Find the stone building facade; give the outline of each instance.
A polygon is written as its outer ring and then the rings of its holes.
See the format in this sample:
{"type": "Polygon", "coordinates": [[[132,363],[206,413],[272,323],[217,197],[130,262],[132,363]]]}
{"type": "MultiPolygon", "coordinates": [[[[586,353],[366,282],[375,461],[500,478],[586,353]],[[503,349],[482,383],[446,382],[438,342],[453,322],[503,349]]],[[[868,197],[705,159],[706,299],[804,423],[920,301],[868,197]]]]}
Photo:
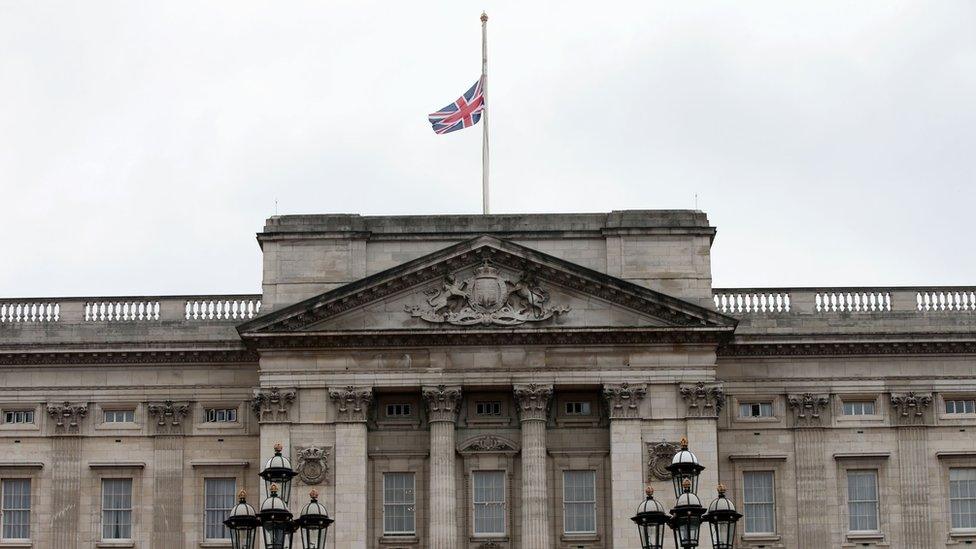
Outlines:
{"type": "Polygon", "coordinates": [[[329,547],[344,549],[582,549],[638,547],[631,517],[649,482],[667,507],[674,501],[664,468],[684,435],[705,467],[699,494],[707,503],[720,479],[745,517],[740,528],[740,546],[750,548],[886,547],[927,549],[976,543],[976,289],[971,287],[714,289],[711,282],[710,250],[716,231],[698,211],[621,211],[605,214],[379,217],[320,215],[272,217],[258,236],[264,259],[262,294],[226,296],[146,296],[0,300],[0,531],[0,546],[69,549],[99,547],[228,547],[218,522],[229,497],[246,487],[253,505],[263,496],[257,473],[279,440],[298,471],[290,506],[299,509],[313,486],[336,518],[329,547]]]}

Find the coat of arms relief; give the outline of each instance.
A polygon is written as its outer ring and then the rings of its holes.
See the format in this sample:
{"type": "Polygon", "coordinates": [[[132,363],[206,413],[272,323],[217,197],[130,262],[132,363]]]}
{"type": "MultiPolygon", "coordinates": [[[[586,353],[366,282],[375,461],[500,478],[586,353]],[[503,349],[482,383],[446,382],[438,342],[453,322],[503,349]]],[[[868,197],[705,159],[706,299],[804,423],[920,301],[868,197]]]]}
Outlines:
{"type": "Polygon", "coordinates": [[[477,325],[494,325],[509,326],[545,320],[569,312],[569,306],[549,306],[549,292],[542,288],[533,273],[526,271],[515,281],[504,278],[488,259],[469,278],[459,281],[452,275],[447,275],[440,288],[431,288],[425,291],[426,301],[420,306],[405,306],[406,313],[432,323],[445,323],[462,326],[477,325]]]}

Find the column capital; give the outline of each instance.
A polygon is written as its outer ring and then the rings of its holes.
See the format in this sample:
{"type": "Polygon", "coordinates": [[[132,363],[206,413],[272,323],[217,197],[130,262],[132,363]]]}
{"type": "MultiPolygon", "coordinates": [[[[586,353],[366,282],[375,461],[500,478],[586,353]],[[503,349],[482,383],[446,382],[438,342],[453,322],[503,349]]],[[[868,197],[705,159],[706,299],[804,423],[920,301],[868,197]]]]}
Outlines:
{"type": "Polygon", "coordinates": [[[426,386],[422,388],[422,394],[427,407],[428,415],[428,422],[448,422],[453,423],[457,420],[462,391],[460,386],[451,386],[439,385],[434,387],[426,386]]]}
{"type": "Polygon", "coordinates": [[[156,418],[154,430],[155,434],[160,435],[171,435],[175,434],[179,435],[183,434],[183,420],[190,412],[190,402],[186,401],[180,402],[175,402],[171,400],[156,402],[148,402],[147,409],[150,416],[156,418]]]}
{"type": "Polygon", "coordinates": [[[88,407],[86,403],[79,403],[73,404],[66,401],[61,403],[48,404],[46,408],[47,412],[54,420],[55,434],[78,434],[80,430],[80,423],[87,415],[88,411],[88,407]]]}
{"type": "Polygon", "coordinates": [[[639,419],[639,403],[646,395],[647,389],[647,385],[643,383],[632,383],[625,382],[616,384],[604,384],[603,389],[603,395],[608,407],[611,420],[618,419],[639,419]]]}
{"type": "Polygon", "coordinates": [[[546,421],[549,405],[553,392],[553,384],[542,384],[530,383],[528,384],[518,384],[514,386],[514,394],[518,411],[520,417],[520,421],[537,420],[546,421]]]}
{"type": "Polygon", "coordinates": [[[698,382],[692,385],[681,385],[679,390],[680,394],[686,405],[686,417],[717,417],[725,403],[725,395],[724,390],[721,385],[715,384],[707,384],[704,382],[698,382]]]}
{"type": "Polygon", "coordinates": [[[830,400],[828,394],[822,394],[805,393],[801,394],[791,394],[787,395],[787,402],[794,414],[795,424],[798,427],[818,427],[823,425],[823,412],[826,410],[830,400]]]}
{"type": "Polygon", "coordinates": [[[329,396],[336,406],[337,416],[336,421],[346,423],[365,422],[368,410],[373,398],[372,387],[354,386],[348,386],[340,388],[329,389],[329,396]]]}
{"type": "Polygon", "coordinates": [[[904,393],[892,393],[890,402],[894,413],[892,419],[894,424],[901,425],[911,425],[924,423],[927,409],[931,406],[933,399],[931,393],[925,393],[908,392],[904,393]]]}
{"type": "Polygon", "coordinates": [[[280,389],[276,386],[269,389],[257,389],[251,402],[251,407],[257,416],[260,423],[273,422],[287,422],[289,411],[297,395],[296,389],[280,389]]]}

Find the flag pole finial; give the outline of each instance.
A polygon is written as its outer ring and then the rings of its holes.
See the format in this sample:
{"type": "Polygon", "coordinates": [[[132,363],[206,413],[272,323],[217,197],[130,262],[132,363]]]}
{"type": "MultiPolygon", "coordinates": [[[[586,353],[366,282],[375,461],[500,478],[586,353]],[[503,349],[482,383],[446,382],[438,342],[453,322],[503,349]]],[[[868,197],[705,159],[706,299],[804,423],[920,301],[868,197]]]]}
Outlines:
{"type": "Polygon", "coordinates": [[[481,22],[485,23],[486,22],[488,21],[488,17],[486,13],[486,12],[483,11],[480,17],[481,22]]]}

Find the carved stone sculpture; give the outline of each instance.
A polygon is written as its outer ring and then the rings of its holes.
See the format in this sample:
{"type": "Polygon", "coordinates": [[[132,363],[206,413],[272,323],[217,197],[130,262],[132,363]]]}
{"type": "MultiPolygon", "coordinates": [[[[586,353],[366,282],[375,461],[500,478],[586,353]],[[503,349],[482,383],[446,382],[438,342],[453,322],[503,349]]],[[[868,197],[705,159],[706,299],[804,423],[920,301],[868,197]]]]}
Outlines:
{"type": "Polygon", "coordinates": [[[440,421],[455,422],[457,418],[458,408],[461,398],[461,388],[457,386],[449,387],[442,385],[435,387],[424,387],[422,391],[423,397],[426,403],[428,412],[428,421],[440,421]]]}
{"type": "Polygon", "coordinates": [[[913,392],[891,394],[891,404],[893,409],[895,422],[903,424],[908,424],[921,423],[924,419],[925,412],[931,405],[933,400],[931,394],[921,394],[913,392]]]}
{"type": "Polygon", "coordinates": [[[189,402],[175,402],[171,400],[167,400],[162,402],[152,402],[148,404],[147,409],[150,416],[156,418],[156,434],[177,434],[182,432],[182,421],[190,413],[190,406],[189,402]]]}
{"type": "Polygon", "coordinates": [[[417,306],[406,306],[405,311],[415,317],[434,323],[445,323],[462,326],[475,325],[497,325],[508,326],[545,320],[570,311],[568,306],[552,307],[548,305],[549,293],[541,287],[534,274],[529,271],[523,273],[517,281],[506,280],[486,258],[472,276],[462,281],[457,281],[453,275],[447,275],[440,288],[432,288],[425,291],[426,299],[424,304],[417,306]]]}
{"type": "Polygon", "coordinates": [[[491,434],[486,434],[471,438],[461,443],[458,448],[459,453],[488,453],[492,452],[507,453],[513,454],[518,451],[518,445],[510,440],[491,434]]]}
{"type": "Polygon", "coordinates": [[[330,399],[335,403],[337,414],[337,421],[342,422],[365,422],[368,410],[373,398],[372,387],[361,387],[347,386],[339,389],[330,389],[329,392],[330,399]]]}
{"type": "Polygon", "coordinates": [[[316,485],[322,483],[327,477],[329,471],[328,462],[331,448],[326,446],[300,446],[296,448],[297,466],[296,471],[300,480],[307,485],[316,485]]]}
{"type": "Polygon", "coordinates": [[[680,389],[680,395],[686,404],[688,417],[717,417],[725,403],[725,393],[721,386],[715,385],[706,386],[705,382],[699,382],[691,386],[682,386],[680,389]]]}
{"type": "Polygon", "coordinates": [[[647,391],[646,384],[630,384],[625,382],[618,384],[610,384],[604,385],[603,391],[603,395],[609,410],[610,419],[639,418],[639,403],[645,396],[647,391]]]}
{"type": "Polygon", "coordinates": [[[546,385],[531,383],[524,385],[515,385],[514,390],[516,404],[520,417],[521,421],[532,420],[546,420],[553,389],[553,385],[546,385]]]}
{"type": "Polygon", "coordinates": [[[786,401],[794,413],[795,421],[797,426],[820,426],[822,423],[822,414],[829,403],[829,395],[825,394],[819,394],[806,393],[802,394],[789,394],[786,401]]]}
{"type": "Polygon", "coordinates": [[[281,390],[277,387],[273,387],[269,390],[257,390],[251,402],[252,408],[257,415],[260,422],[282,422],[288,420],[288,413],[290,408],[296,397],[296,390],[281,390]]]}
{"type": "Polygon", "coordinates": [[[55,420],[55,432],[61,434],[78,433],[80,429],[80,421],[87,415],[88,409],[87,404],[72,404],[67,401],[59,404],[47,404],[47,413],[55,420]]]}
{"type": "Polygon", "coordinates": [[[673,457],[680,449],[679,443],[675,442],[662,441],[660,442],[651,442],[647,443],[648,457],[648,476],[653,479],[660,480],[671,480],[671,474],[666,468],[671,462],[673,457]]]}

